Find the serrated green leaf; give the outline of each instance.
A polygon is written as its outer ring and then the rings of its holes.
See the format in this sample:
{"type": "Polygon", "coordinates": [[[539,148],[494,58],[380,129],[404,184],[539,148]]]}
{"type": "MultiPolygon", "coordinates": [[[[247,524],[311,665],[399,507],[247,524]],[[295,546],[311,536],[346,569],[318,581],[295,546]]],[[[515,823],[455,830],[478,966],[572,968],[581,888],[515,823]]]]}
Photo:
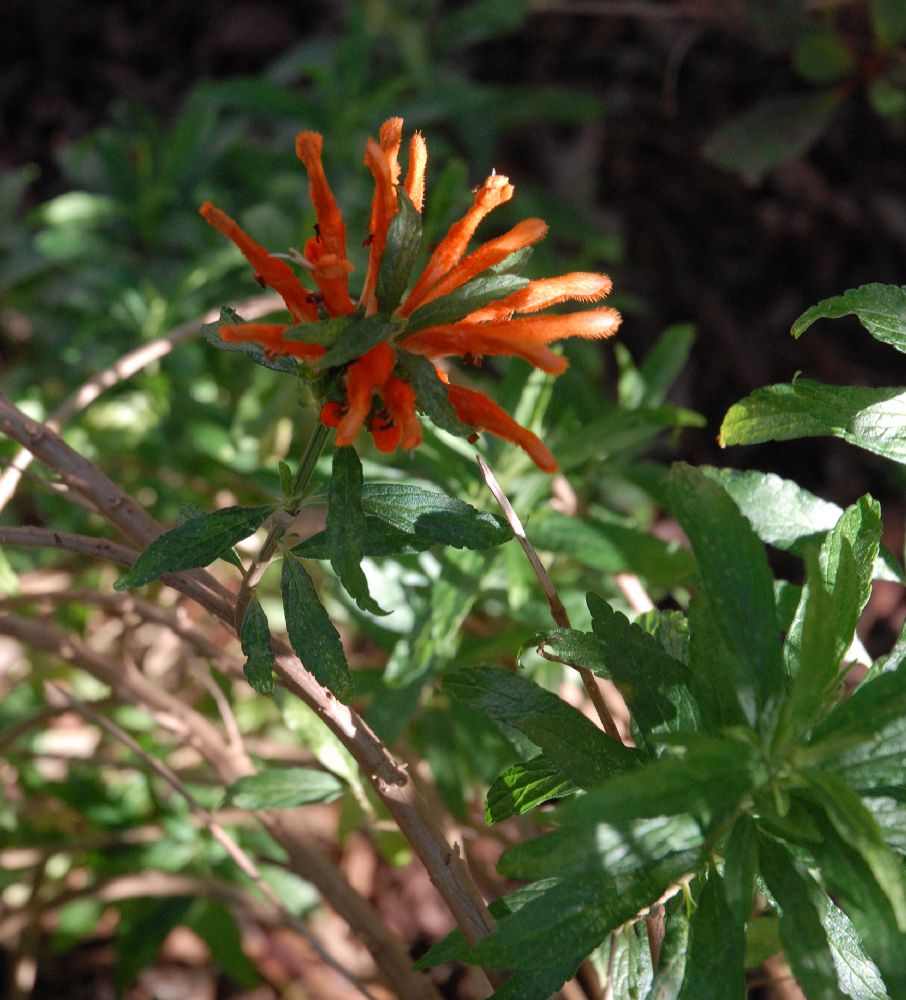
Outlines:
{"type": "Polygon", "coordinates": [[[218,331],[221,325],[235,325],[243,322],[242,318],[233,310],[222,306],[220,320],[210,324],[205,324],[202,328],[202,335],[209,344],[223,351],[241,352],[257,364],[278,372],[297,375],[300,367],[295,359],[287,356],[270,357],[261,345],[252,341],[227,341],[221,338],[218,331]]]}
{"type": "Polygon", "coordinates": [[[364,554],[365,515],[362,506],[363,477],[361,464],[354,447],[336,447],[333,454],[332,474],[329,486],[326,535],[331,564],[343,586],[362,610],[377,615],[388,615],[371,597],[366,578],[360,564],[364,554]]]}
{"type": "Polygon", "coordinates": [[[379,344],[390,339],[395,330],[395,326],[379,313],[356,321],[344,329],[332,347],[323,355],[310,365],[317,371],[323,371],[346,364],[360,357],[379,344]]]}
{"type": "Polygon", "coordinates": [[[825,907],[826,895],[810,874],[806,865],[788,852],[770,837],[762,836],[759,841],[759,867],[770,891],[780,908],[779,929],[786,959],[810,1000],[838,1000],[840,995],[837,976],[827,937],[820,917],[825,907]]]}
{"type": "MultiPolygon", "coordinates": [[[[466,956],[467,961],[503,968],[517,966],[522,975],[536,974],[547,967],[557,965],[569,955],[572,969],[613,930],[630,920],[662,895],[669,885],[693,869],[698,859],[698,851],[678,853],[643,870],[613,877],[604,872],[596,872],[597,878],[568,879],[553,884],[514,913],[501,919],[496,933],[480,941],[466,956]]],[[[547,994],[530,993],[525,995],[544,1000],[561,984],[548,984],[547,994]]]]}
{"type": "Polygon", "coordinates": [[[703,147],[704,156],[716,165],[739,173],[751,184],[759,183],[775,166],[803,155],[826,129],[842,97],[835,88],[826,91],[790,94],[765,99],[712,134],[703,147]]]}
{"type": "Polygon", "coordinates": [[[144,585],[168,573],[206,566],[229,551],[235,543],[253,534],[274,511],[274,505],[264,505],[256,507],[229,507],[186,521],[156,538],[128,570],[114,582],[115,590],[124,590],[144,585]]]}
{"type": "Polygon", "coordinates": [[[531,760],[510,765],[491,785],[486,796],[486,822],[490,824],[501,821],[513,815],[522,815],[550,800],[562,798],[576,792],[577,788],[556,765],[539,755],[531,760]]]}
{"type": "Polygon", "coordinates": [[[401,349],[397,353],[398,363],[410,376],[415,394],[417,407],[427,415],[436,426],[452,434],[463,437],[468,437],[474,433],[474,428],[462,423],[457,416],[449,397],[447,388],[437,374],[435,367],[428,359],[401,349]]]}
{"type": "Polygon", "coordinates": [[[825,897],[825,906],[821,918],[831,949],[840,988],[844,994],[854,1000],[890,1000],[875,964],[866,955],[850,919],[831,900],[825,897]]]}
{"type": "Polygon", "coordinates": [[[385,247],[382,255],[376,283],[376,296],[379,310],[388,316],[400,303],[420,248],[422,229],[421,214],[416,210],[402,185],[396,188],[398,208],[388,227],[385,247]]]}
{"type": "Polygon", "coordinates": [[[562,826],[573,826],[599,822],[604,817],[609,824],[622,825],[644,818],[690,814],[704,826],[731,812],[756,783],[756,765],[751,748],[739,741],[709,737],[695,737],[687,751],[646,762],[638,768],[615,776],[561,807],[556,814],[562,826]]]}
{"type": "Polygon", "coordinates": [[[719,439],[722,446],[758,443],[770,440],[789,440],[804,437],[832,436],[901,464],[906,464],[906,436],[902,433],[906,422],[906,393],[901,387],[875,388],[827,385],[802,378],[791,384],[779,384],[761,388],[731,407],[724,418],[719,439]]]}
{"type": "Polygon", "coordinates": [[[489,274],[484,272],[448,294],[433,300],[416,309],[410,316],[401,340],[401,346],[405,349],[405,338],[415,332],[430,327],[457,322],[478,309],[525,287],[529,284],[529,279],[513,274],[489,274]]]}
{"type": "Polygon", "coordinates": [[[855,314],[864,328],[878,341],[889,344],[901,351],[906,351],[906,286],[889,285],[874,283],[848,290],[840,295],[825,299],[804,312],[795,322],[791,329],[792,336],[798,338],[818,320],[824,318],[833,319],[855,314]]]}
{"type": "MultiPolygon", "coordinates": [[[[426,550],[436,543],[422,537],[399,530],[381,519],[370,515],[364,515],[363,555],[369,557],[379,557],[397,555],[416,554],[426,550]]],[[[298,556],[311,559],[329,560],[331,552],[327,530],[314,535],[295,545],[291,551],[298,556]]]]}
{"type": "MultiPolygon", "coordinates": [[[[783,550],[791,550],[800,554],[804,551],[804,543],[811,541],[821,542],[828,531],[836,525],[844,511],[838,505],[817,497],[794,482],[770,473],[748,470],[702,466],[701,471],[719,483],[733,499],[762,541],[783,550]]],[[[906,583],[906,575],[894,556],[882,546],[873,569],[874,578],[906,583]]]]}
{"type": "Polygon", "coordinates": [[[331,803],[342,795],[347,786],[331,773],[310,768],[296,767],[263,769],[255,774],[241,777],[225,790],[224,804],[250,810],[292,808],[312,803],[331,803]]]}
{"type": "Polygon", "coordinates": [[[646,532],[621,525],[567,516],[554,511],[549,511],[529,521],[526,534],[536,548],[576,559],[601,573],[631,572],[641,576],[653,586],[688,586],[696,577],[695,561],[688,551],[676,543],[663,541],[646,532]]]}
{"type": "Polygon", "coordinates": [[[561,699],[525,678],[497,668],[478,667],[448,671],[444,677],[444,687],[451,695],[490,716],[494,721],[523,733],[568,777],[580,787],[587,788],[634,767],[638,759],[638,753],[611,739],[582,714],[561,699]]]}
{"type": "Polygon", "coordinates": [[[561,628],[539,633],[523,649],[533,646],[547,659],[553,659],[573,667],[588,669],[603,676],[607,676],[602,646],[600,642],[594,634],[566,628],[561,628]]]}
{"type": "Polygon", "coordinates": [[[244,673],[251,687],[260,694],[269,695],[273,692],[274,686],[273,674],[275,663],[275,659],[271,644],[271,635],[267,618],[259,601],[253,596],[250,600],[241,624],[240,637],[241,648],[247,659],[243,667],[244,673]]]}
{"type": "Polygon", "coordinates": [[[316,679],[341,700],[352,694],[353,684],[339,635],[322,604],[311,579],[297,558],[287,552],[284,557],[281,575],[281,587],[288,635],[293,649],[316,679]]]}
{"type": "Polygon", "coordinates": [[[745,1000],[744,960],[745,956],[745,941],[744,924],[733,918],[725,896],[723,881],[713,869],[708,874],[690,923],[690,942],[684,977],[678,1000],[745,1000]]]}
{"type": "Polygon", "coordinates": [[[365,513],[378,517],[401,531],[457,548],[486,549],[503,543],[513,536],[505,521],[496,515],[480,511],[460,499],[409,485],[390,483],[365,483],[362,492],[362,506],[365,513]]]}
{"type": "Polygon", "coordinates": [[[506,851],[498,863],[499,872],[508,877],[520,879],[594,877],[602,871],[611,876],[626,875],[646,869],[678,852],[694,852],[703,845],[704,838],[698,823],[689,815],[654,816],[621,824],[614,823],[603,813],[594,818],[583,812],[579,823],[569,803],[556,810],[555,816],[562,824],[560,828],[537,838],[520,843],[506,851]]]}
{"type": "Polygon", "coordinates": [[[756,725],[780,691],[784,673],[773,592],[773,579],[763,546],[728,494],[717,484],[690,466],[680,463],[671,469],[669,493],[672,510],[689,538],[699,567],[702,587],[724,644],[731,655],[728,664],[741,706],[750,725],[756,725]]]}
{"type": "Polygon", "coordinates": [[[906,712],[906,666],[901,663],[894,669],[882,672],[868,683],[862,682],[851,697],[840,702],[832,712],[813,730],[810,740],[813,759],[824,759],[847,753],[860,744],[886,733],[889,727],[897,731],[906,712]]]}
{"type": "Polygon", "coordinates": [[[694,731],[700,729],[700,715],[697,703],[690,690],[691,674],[685,665],[669,656],[657,640],[611,607],[600,596],[590,593],[587,598],[594,634],[601,645],[605,669],[602,673],[615,683],[626,700],[645,746],[649,744],[649,739],[667,732],[694,731]]]}
{"type": "Polygon", "coordinates": [[[807,794],[818,803],[843,841],[859,854],[889,902],[900,930],[906,930],[906,880],[902,865],[884,839],[881,829],[859,797],[841,778],[825,772],[811,771],[806,776],[807,794]]]}
{"type": "Polygon", "coordinates": [[[906,935],[897,926],[897,920],[887,896],[878,885],[864,857],[839,831],[820,806],[809,804],[813,820],[819,831],[819,836],[809,843],[809,849],[815,860],[822,880],[849,917],[865,951],[877,965],[890,996],[896,1000],[906,995],[906,969],[901,958],[906,952],[906,935]]]}
{"type": "Polygon", "coordinates": [[[880,506],[871,498],[865,495],[843,513],[834,529],[828,533],[816,559],[813,553],[807,557],[807,580],[797,612],[787,635],[785,651],[793,680],[789,695],[782,709],[774,744],[796,741],[818,718],[840,667],[841,660],[853,641],[859,616],[870,596],[873,571],[878,556],[881,528],[880,506]]]}

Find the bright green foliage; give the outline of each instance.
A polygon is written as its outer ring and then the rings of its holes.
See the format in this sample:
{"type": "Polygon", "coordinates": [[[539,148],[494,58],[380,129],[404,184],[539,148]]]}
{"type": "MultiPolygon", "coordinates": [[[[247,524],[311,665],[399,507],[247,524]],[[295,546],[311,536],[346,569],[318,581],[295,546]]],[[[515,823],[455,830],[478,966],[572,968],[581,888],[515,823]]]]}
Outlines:
{"type": "Polygon", "coordinates": [[[130,569],[113,584],[118,591],[138,587],[158,579],[165,574],[205,566],[229,553],[235,543],[253,534],[274,511],[273,504],[249,508],[232,507],[190,519],[158,537],[139,557],[130,569]]]}
{"type": "Polygon", "coordinates": [[[315,802],[330,803],[344,793],[345,785],[330,773],[309,768],[290,767],[278,769],[269,769],[239,779],[226,789],[223,805],[232,805],[242,809],[292,808],[315,802]]]}

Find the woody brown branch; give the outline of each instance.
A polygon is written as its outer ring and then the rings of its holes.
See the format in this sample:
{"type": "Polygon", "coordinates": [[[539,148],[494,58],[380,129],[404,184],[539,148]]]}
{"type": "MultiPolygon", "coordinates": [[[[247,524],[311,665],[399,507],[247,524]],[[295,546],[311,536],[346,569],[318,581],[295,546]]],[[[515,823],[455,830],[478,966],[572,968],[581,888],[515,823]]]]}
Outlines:
{"type": "MultiPolygon", "coordinates": [[[[76,637],[65,634],[50,624],[12,615],[0,615],[0,633],[14,637],[32,647],[74,664],[110,687],[119,702],[142,706],[163,726],[176,734],[203,757],[226,785],[256,771],[242,748],[228,745],[214,725],[205,717],[130,666],[98,652],[76,637]]],[[[427,978],[411,971],[411,960],[404,946],[373,911],[368,903],[354,891],[345,878],[292,813],[269,810],[256,814],[273,838],[288,852],[293,870],[314,885],[370,952],[381,974],[398,995],[426,1000],[439,1000],[436,990],[427,978]]]]}
{"type": "MultiPolygon", "coordinates": [[[[286,645],[275,641],[276,672],[287,688],[303,700],[348,749],[421,861],[466,938],[472,944],[493,931],[495,923],[458,852],[448,844],[439,825],[415,789],[409,777],[384,744],[353,709],[341,703],[314,678],[286,645]]],[[[132,542],[144,548],[162,532],[159,524],[139,505],[120,490],[96,465],[74,451],[52,432],[27,416],[0,394],[0,430],[29,449],[68,484],[93,500],[100,512],[132,542]]],[[[171,585],[196,597],[200,590],[204,605],[216,615],[226,627],[233,630],[234,596],[204,571],[196,570],[171,577],[171,585]]]]}

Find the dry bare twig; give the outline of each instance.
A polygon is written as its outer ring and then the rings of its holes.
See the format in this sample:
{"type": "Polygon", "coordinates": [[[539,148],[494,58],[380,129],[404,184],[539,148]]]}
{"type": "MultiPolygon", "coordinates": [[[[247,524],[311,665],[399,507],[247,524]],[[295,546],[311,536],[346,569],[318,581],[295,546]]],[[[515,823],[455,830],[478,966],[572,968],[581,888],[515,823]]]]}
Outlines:
{"type": "MultiPolygon", "coordinates": [[[[284,684],[313,710],[353,756],[425,868],[467,940],[473,943],[493,931],[495,924],[458,851],[447,843],[439,824],[417,792],[406,771],[360,716],[317,682],[286,644],[274,641],[276,671],[284,684]]],[[[34,452],[36,457],[85,495],[90,497],[104,516],[133,542],[145,547],[161,533],[160,526],[134,500],[119,490],[97,466],[74,451],[50,430],[21,413],[8,399],[0,395],[0,430],[34,452]]],[[[171,576],[170,585],[196,598],[200,589],[203,604],[232,630],[234,619],[233,595],[207,572],[196,570],[171,576]]]]}

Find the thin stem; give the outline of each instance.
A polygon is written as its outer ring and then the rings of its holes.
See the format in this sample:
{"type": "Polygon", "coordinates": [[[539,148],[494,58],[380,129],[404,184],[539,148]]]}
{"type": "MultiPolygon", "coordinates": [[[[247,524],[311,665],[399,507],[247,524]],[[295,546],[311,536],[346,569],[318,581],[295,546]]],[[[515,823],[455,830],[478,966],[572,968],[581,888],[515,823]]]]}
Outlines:
{"type": "MultiPolygon", "coordinates": [[[[285,520],[274,518],[264,542],[258,554],[252,561],[245,573],[236,600],[234,624],[237,630],[241,630],[242,624],[253,593],[263,576],[286,529],[285,520]]],[[[307,443],[294,479],[291,496],[284,509],[286,513],[292,516],[297,514],[302,505],[304,492],[314,472],[318,460],[329,436],[329,428],[318,421],[307,443]]]]}
{"type": "MultiPolygon", "coordinates": [[[[489,489],[500,506],[506,519],[524,552],[546,596],[554,623],[561,628],[571,628],[569,617],[548,573],[526,535],[524,527],[494,474],[479,454],[477,460],[483,477],[489,489]]],[[[622,742],[618,727],[604,699],[593,673],[586,668],[576,667],[586,691],[606,733],[618,742],[622,742]]]]}

